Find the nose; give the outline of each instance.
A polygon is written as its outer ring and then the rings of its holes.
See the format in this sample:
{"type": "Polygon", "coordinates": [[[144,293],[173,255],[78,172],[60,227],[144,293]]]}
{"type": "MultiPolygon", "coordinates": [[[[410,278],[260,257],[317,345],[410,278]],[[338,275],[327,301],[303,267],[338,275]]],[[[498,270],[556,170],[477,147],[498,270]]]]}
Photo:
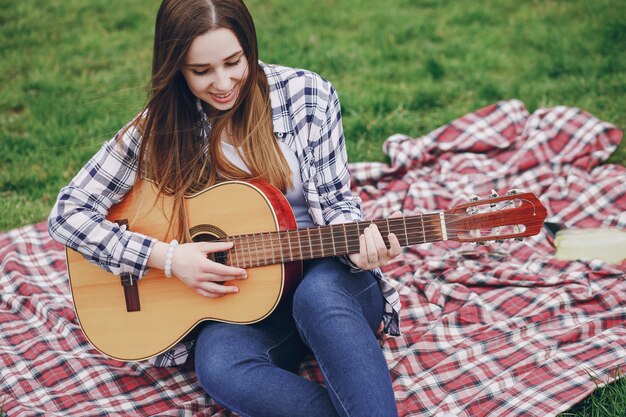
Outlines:
{"type": "Polygon", "coordinates": [[[215,89],[224,92],[230,89],[231,81],[230,83],[230,78],[227,72],[223,69],[219,69],[215,71],[215,76],[212,84],[215,89]]]}

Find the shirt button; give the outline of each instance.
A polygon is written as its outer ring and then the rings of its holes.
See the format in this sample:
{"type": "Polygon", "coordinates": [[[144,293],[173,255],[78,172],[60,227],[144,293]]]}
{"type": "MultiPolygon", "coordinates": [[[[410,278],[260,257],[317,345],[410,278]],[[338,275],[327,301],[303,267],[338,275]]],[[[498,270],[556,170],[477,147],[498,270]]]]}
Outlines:
{"type": "Polygon", "coordinates": [[[278,138],[282,138],[284,137],[284,133],[280,132],[278,132],[277,135],[278,138]]]}

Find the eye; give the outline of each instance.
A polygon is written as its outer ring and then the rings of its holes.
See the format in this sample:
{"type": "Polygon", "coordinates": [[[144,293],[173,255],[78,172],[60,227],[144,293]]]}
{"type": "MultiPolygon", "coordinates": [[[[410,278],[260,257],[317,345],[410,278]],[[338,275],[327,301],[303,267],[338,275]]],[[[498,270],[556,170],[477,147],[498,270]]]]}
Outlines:
{"type": "Polygon", "coordinates": [[[239,65],[240,61],[241,63],[241,58],[240,58],[235,61],[233,61],[226,63],[227,66],[231,66],[231,67],[239,65]]]}
{"type": "Polygon", "coordinates": [[[207,69],[206,70],[198,71],[194,70],[190,71],[195,75],[198,76],[200,76],[208,74],[209,70],[207,69]]]}

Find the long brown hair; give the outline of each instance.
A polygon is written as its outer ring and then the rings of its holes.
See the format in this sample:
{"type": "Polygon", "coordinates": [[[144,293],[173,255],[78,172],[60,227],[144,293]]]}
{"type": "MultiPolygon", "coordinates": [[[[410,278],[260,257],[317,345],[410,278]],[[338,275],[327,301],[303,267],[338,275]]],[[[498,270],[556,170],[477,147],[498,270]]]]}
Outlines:
{"type": "Polygon", "coordinates": [[[170,229],[180,241],[190,241],[184,201],[185,195],[199,191],[223,179],[242,179],[254,177],[263,179],[284,191],[291,185],[290,170],[274,136],[269,98],[269,87],[263,70],[258,63],[258,48],[255,29],[251,15],[241,0],[163,0],[157,15],[153,55],[151,89],[144,111],[135,121],[142,135],[137,172],[156,183],[160,195],[170,195],[174,197],[173,219],[177,226],[170,222],[170,229]],[[230,29],[236,36],[248,61],[248,71],[234,106],[225,112],[212,112],[207,150],[201,127],[201,115],[196,106],[197,99],[189,89],[181,71],[185,63],[185,57],[192,42],[197,36],[221,28],[230,29]],[[240,156],[250,170],[250,175],[228,162],[221,150],[220,136],[226,127],[233,136],[234,145],[240,148],[240,156]]]}

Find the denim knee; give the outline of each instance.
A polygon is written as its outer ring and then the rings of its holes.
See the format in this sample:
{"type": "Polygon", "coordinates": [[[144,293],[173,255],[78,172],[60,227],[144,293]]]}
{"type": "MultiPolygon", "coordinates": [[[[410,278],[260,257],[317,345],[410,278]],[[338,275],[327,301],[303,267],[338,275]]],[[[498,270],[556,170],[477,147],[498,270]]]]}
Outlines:
{"type": "Polygon", "coordinates": [[[245,367],[250,358],[247,354],[242,354],[236,346],[229,343],[223,343],[223,339],[220,335],[220,329],[209,330],[205,329],[199,334],[195,349],[195,368],[197,377],[199,382],[206,392],[220,402],[234,392],[241,391],[246,386],[245,382],[245,367]]]}
{"type": "Polygon", "coordinates": [[[339,277],[340,273],[329,270],[325,270],[323,274],[314,273],[307,276],[302,281],[297,288],[293,298],[293,313],[296,321],[301,322],[309,318],[314,319],[331,308],[338,306],[338,299],[346,296],[333,284],[339,277]]]}
{"type": "Polygon", "coordinates": [[[337,259],[329,258],[315,261],[306,272],[304,278],[295,292],[293,302],[293,315],[301,333],[308,328],[315,329],[321,329],[332,322],[338,325],[348,325],[351,321],[365,318],[374,332],[381,322],[384,301],[375,277],[370,272],[364,272],[353,274],[341,263],[337,259]]]}

